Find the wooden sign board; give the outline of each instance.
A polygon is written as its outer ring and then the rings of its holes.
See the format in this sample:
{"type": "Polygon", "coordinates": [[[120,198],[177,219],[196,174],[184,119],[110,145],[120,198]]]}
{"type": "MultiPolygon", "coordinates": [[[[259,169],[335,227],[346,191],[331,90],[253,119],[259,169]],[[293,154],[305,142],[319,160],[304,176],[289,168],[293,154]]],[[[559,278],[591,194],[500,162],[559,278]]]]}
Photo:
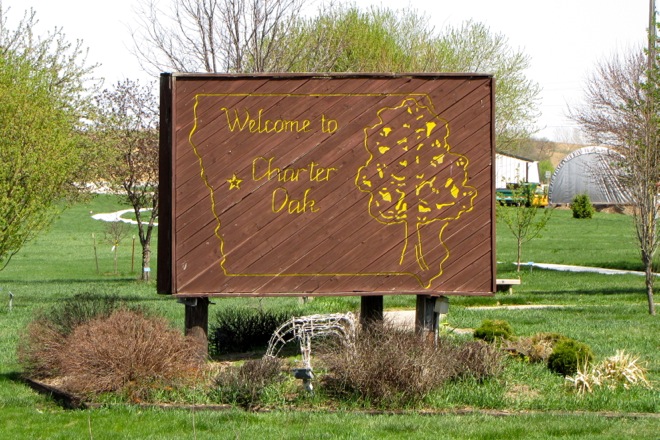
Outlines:
{"type": "Polygon", "coordinates": [[[230,75],[164,74],[161,80],[161,167],[158,266],[159,291],[183,296],[449,294],[482,295],[495,291],[493,166],[494,162],[494,85],[491,76],[419,74],[411,75],[230,75]]]}

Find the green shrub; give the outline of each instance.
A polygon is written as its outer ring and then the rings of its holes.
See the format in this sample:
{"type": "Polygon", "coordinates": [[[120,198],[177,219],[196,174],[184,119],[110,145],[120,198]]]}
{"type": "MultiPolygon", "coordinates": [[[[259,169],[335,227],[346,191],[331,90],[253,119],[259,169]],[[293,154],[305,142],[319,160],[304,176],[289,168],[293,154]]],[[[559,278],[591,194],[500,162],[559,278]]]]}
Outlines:
{"type": "Polygon", "coordinates": [[[211,354],[216,355],[231,353],[241,353],[266,348],[269,340],[275,330],[282,324],[295,315],[295,311],[285,311],[261,310],[245,307],[220,310],[217,314],[215,322],[211,327],[209,334],[211,354]]]}
{"type": "Polygon", "coordinates": [[[565,338],[558,341],[554,347],[552,352],[548,358],[548,368],[554,372],[566,376],[574,375],[578,371],[578,366],[588,365],[593,359],[593,354],[589,346],[580,342],[569,338],[565,338]]]}
{"type": "Polygon", "coordinates": [[[512,328],[508,322],[504,320],[484,320],[480,326],[474,330],[474,337],[491,343],[497,340],[508,340],[513,336],[513,332],[512,328]]]}
{"type": "Polygon", "coordinates": [[[576,195],[572,202],[571,207],[573,213],[573,217],[579,219],[589,219],[593,217],[595,210],[587,194],[580,194],[576,195]]]}

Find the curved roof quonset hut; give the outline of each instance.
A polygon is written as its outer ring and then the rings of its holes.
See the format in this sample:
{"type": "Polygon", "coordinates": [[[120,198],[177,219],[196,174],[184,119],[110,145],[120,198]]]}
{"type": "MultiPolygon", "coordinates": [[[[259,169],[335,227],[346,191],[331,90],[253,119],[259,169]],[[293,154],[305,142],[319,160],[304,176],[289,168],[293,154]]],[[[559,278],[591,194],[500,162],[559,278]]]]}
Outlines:
{"type": "Polygon", "coordinates": [[[614,163],[622,158],[620,154],[606,147],[600,146],[591,146],[576,150],[564,158],[558,165],[551,179],[549,187],[549,203],[554,204],[562,204],[571,203],[576,195],[587,194],[593,204],[618,205],[631,203],[629,194],[618,178],[619,172],[614,163]]]}

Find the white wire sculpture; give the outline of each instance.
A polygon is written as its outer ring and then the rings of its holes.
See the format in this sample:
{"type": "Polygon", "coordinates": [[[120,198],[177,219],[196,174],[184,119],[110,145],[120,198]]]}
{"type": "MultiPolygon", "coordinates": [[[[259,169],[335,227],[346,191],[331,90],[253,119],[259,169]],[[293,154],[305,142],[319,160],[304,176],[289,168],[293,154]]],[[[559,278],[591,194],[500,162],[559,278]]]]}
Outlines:
{"type": "Polygon", "coordinates": [[[292,318],[275,330],[269,341],[265,357],[276,357],[286,343],[297,340],[299,344],[302,357],[303,368],[294,371],[296,377],[302,379],[305,387],[308,391],[312,391],[311,380],[313,376],[311,364],[311,342],[313,338],[324,337],[338,337],[342,343],[350,347],[354,345],[356,328],[354,315],[350,312],[342,314],[319,314],[292,318]]]}

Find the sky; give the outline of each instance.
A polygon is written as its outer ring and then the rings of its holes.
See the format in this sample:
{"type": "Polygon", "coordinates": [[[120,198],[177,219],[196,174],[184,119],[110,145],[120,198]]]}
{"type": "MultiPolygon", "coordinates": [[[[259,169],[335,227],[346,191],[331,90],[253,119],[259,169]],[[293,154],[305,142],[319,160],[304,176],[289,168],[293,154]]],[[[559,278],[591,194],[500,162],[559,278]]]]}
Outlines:
{"type": "MultiPolygon", "coordinates": [[[[536,124],[537,136],[559,142],[583,142],[578,126],[566,116],[569,109],[581,105],[585,82],[597,64],[617,53],[643,47],[646,43],[646,31],[648,24],[649,2],[645,0],[401,0],[355,0],[358,6],[384,6],[393,9],[409,6],[428,17],[438,33],[448,26],[457,27],[468,20],[485,24],[493,34],[498,33],[507,37],[510,47],[521,51],[530,57],[530,67],[525,73],[528,78],[538,83],[542,90],[539,97],[540,116],[536,124]]],[[[9,8],[10,23],[20,17],[26,9],[34,8],[39,24],[36,33],[43,34],[57,26],[61,27],[69,40],[81,39],[89,51],[88,61],[102,64],[96,73],[106,79],[106,87],[127,78],[145,81],[151,79],[141,68],[131,49],[133,42],[130,29],[135,27],[135,0],[0,0],[5,9],[9,8]]]]}

